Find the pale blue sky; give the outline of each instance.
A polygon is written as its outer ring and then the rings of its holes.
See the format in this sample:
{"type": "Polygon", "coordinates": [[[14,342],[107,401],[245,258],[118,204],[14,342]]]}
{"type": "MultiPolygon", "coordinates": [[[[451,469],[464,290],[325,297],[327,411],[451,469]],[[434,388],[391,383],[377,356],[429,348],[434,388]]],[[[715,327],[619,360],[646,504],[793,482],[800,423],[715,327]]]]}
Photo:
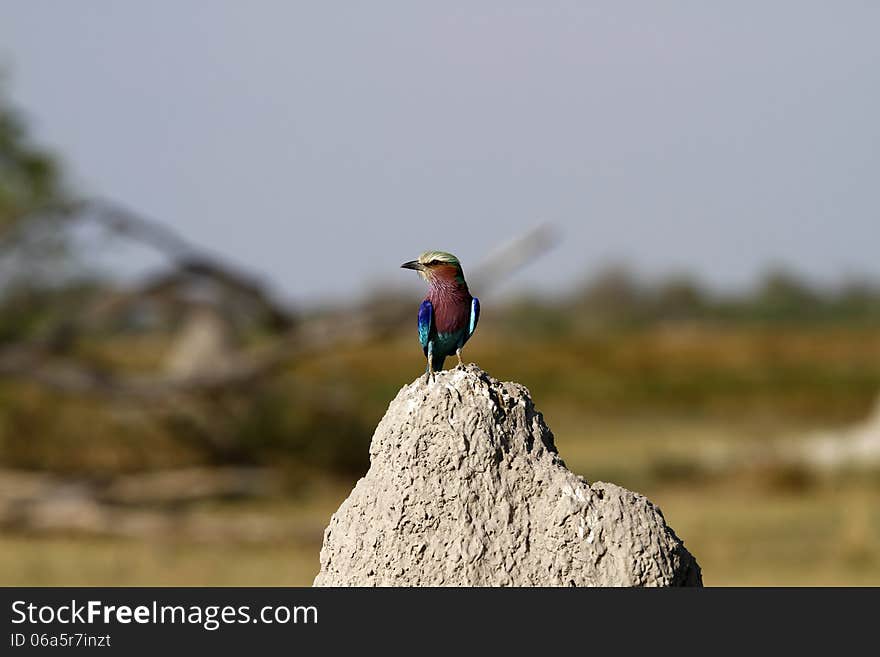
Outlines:
{"type": "Polygon", "coordinates": [[[356,294],[371,282],[407,277],[397,266],[428,247],[454,251],[466,265],[501,240],[546,219],[562,228],[565,242],[510,283],[554,290],[613,259],[627,259],[648,275],[687,268],[722,286],[747,285],[768,262],[784,263],[825,282],[855,271],[880,276],[880,2],[466,2],[455,3],[148,2],[12,0],[0,8],[0,58],[11,71],[11,95],[28,114],[39,139],[62,154],[82,191],[113,198],[174,224],[185,235],[268,275],[283,295],[302,301],[356,294]]]}

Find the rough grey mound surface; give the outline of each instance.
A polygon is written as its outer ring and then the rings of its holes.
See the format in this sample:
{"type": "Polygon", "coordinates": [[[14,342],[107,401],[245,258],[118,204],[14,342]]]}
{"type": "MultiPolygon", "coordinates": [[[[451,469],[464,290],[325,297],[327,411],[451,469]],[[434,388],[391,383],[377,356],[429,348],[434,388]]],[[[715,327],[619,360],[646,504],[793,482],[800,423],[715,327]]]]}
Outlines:
{"type": "Polygon", "coordinates": [[[665,521],[659,509],[643,496],[609,483],[589,483],[568,470],[557,454],[552,435],[523,385],[495,380],[473,364],[463,369],[440,372],[430,383],[423,376],[401,389],[375,431],[370,449],[371,467],[333,516],[325,532],[315,586],[420,586],[443,585],[507,586],[669,586],[702,584],[700,567],[665,521]]]}

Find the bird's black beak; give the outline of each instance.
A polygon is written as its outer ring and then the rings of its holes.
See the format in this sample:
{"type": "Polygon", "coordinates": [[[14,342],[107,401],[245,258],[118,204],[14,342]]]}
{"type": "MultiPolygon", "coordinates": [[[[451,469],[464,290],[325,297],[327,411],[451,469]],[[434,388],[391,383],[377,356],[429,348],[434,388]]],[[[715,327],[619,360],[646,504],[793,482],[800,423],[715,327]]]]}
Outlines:
{"type": "Polygon", "coordinates": [[[425,266],[416,260],[410,261],[401,265],[401,268],[410,269],[418,271],[422,271],[425,266]]]}

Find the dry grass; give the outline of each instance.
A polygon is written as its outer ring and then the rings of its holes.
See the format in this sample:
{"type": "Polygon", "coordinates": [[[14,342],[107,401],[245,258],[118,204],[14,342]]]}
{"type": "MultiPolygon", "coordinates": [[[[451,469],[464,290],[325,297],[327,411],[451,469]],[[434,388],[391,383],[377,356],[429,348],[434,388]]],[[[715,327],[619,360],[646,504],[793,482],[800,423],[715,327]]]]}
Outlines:
{"type": "Polygon", "coordinates": [[[667,519],[697,557],[703,568],[705,584],[718,586],[745,585],[766,586],[837,585],[880,586],[880,491],[869,487],[847,486],[839,490],[819,489],[795,493],[776,492],[769,494],[743,488],[727,486],[700,491],[676,489],[649,491],[654,501],[661,506],[667,519]]]}
{"type": "MultiPolygon", "coordinates": [[[[592,480],[610,480],[645,494],[663,510],[666,519],[702,564],[706,585],[880,585],[880,484],[869,477],[809,478],[769,476],[767,472],[750,470],[708,471],[700,466],[699,455],[715,453],[715,448],[757,444],[788,434],[763,422],[715,423],[693,418],[594,418],[585,420],[557,409],[553,416],[558,445],[568,467],[592,480]]],[[[150,542],[82,537],[7,536],[0,540],[0,583],[10,585],[309,585],[317,570],[322,525],[348,490],[344,487],[324,487],[304,499],[218,506],[216,512],[230,515],[262,513],[301,529],[297,539],[280,543],[243,541],[232,544],[182,542],[165,535],[150,542]]]]}
{"type": "Polygon", "coordinates": [[[0,583],[6,586],[309,586],[318,568],[318,545],[207,545],[158,542],[153,543],[87,538],[46,538],[7,537],[0,540],[0,583]]]}
{"type": "MultiPolygon", "coordinates": [[[[880,332],[856,328],[776,328],[660,327],[638,332],[523,341],[487,320],[465,355],[499,378],[525,382],[554,432],[560,452],[569,467],[589,479],[611,481],[646,495],[661,507],[669,523],[702,564],[706,585],[880,585],[880,485],[876,475],[821,477],[780,467],[755,467],[742,455],[771,454],[778,440],[797,440],[817,429],[845,425],[867,414],[880,387],[880,332]]],[[[317,569],[322,527],[352,483],[328,484],[307,496],[218,508],[217,513],[265,514],[292,527],[295,540],[194,543],[163,535],[147,542],[82,536],[6,535],[0,539],[0,585],[309,585],[317,569]]],[[[101,413],[95,402],[52,402],[53,413],[46,415],[44,401],[33,389],[0,388],[0,444],[13,445],[31,461],[51,465],[49,458],[68,459],[57,467],[112,468],[139,462],[148,451],[156,462],[179,461],[187,454],[154,426],[122,430],[126,417],[101,413]],[[21,436],[48,437],[54,431],[59,440],[21,443],[21,436]],[[122,452],[100,450],[112,442],[122,452]]],[[[358,413],[365,426],[374,426],[399,387],[421,373],[420,351],[412,335],[366,349],[339,349],[298,364],[288,374],[314,391],[329,391],[358,413]]]]}

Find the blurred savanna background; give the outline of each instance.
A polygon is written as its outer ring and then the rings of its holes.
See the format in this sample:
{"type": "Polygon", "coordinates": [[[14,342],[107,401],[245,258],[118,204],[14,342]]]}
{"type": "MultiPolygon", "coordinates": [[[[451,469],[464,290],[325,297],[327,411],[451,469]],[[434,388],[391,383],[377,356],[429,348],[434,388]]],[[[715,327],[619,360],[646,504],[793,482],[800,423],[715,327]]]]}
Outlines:
{"type": "Polygon", "coordinates": [[[566,465],[589,480],[612,481],[650,497],[701,564],[707,585],[880,585],[880,132],[879,9],[866,3],[737,3],[722,7],[691,3],[487,3],[429,8],[388,2],[334,8],[273,3],[21,3],[0,9],[0,516],[0,585],[309,585],[316,573],[323,528],[368,464],[368,440],[392,397],[424,370],[415,324],[422,285],[398,265],[436,247],[457,254],[484,313],[464,356],[497,378],[526,384],[551,428],[566,465]]]}

